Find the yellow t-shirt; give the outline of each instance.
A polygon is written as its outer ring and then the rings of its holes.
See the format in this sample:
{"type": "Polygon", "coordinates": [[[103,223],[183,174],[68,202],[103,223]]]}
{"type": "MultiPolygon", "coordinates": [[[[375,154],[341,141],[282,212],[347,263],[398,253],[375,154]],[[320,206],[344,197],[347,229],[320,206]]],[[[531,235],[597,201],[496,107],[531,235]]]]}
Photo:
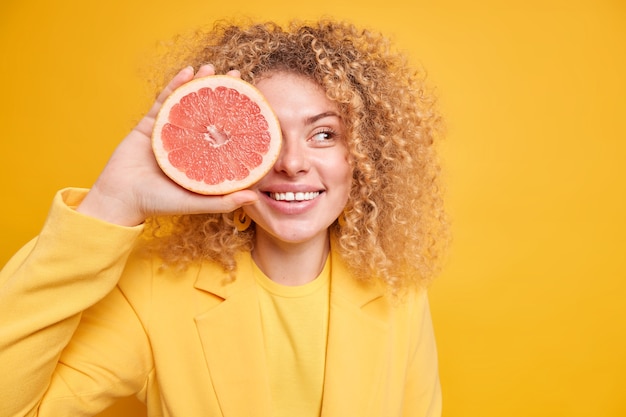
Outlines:
{"type": "Polygon", "coordinates": [[[255,265],[255,278],[258,284],[262,324],[269,377],[273,417],[319,417],[322,399],[328,327],[330,279],[330,263],[328,259],[322,272],[315,280],[300,286],[284,286],[271,280],[255,265]]]}

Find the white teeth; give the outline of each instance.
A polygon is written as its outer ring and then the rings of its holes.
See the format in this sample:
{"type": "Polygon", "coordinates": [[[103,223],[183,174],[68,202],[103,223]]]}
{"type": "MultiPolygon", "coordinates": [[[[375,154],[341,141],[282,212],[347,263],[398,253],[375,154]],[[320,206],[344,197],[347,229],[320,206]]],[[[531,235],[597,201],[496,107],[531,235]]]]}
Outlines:
{"type": "Polygon", "coordinates": [[[306,201],[311,200],[315,198],[319,195],[319,192],[286,192],[284,193],[270,193],[270,197],[278,201],[306,201]]]}

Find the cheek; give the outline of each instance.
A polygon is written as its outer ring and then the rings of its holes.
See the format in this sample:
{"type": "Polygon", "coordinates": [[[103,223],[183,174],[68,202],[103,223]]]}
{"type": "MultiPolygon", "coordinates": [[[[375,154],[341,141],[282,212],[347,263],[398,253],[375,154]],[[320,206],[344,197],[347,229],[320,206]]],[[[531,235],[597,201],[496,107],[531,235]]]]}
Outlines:
{"type": "Polygon", "coordinates": [[[334,177],[333,179],[335,186],[339,188],[345,196],[345,201],[347,202],[352,183],[353,177],[353,170],[351,166],[348,162],[346,158],[341,158],[343,159],[338,159],[333,167],[333,173],[334,177]]]}

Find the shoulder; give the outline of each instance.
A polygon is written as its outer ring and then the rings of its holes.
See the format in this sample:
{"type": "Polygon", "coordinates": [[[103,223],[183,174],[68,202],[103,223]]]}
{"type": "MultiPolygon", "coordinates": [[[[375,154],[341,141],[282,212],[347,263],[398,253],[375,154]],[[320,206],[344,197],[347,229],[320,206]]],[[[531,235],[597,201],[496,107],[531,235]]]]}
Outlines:
{"type": "Polygon", "coordinates": [[[165,305],[175,308],[185,309],[192,305],[205,304],[208,299],[222,300],[252,280],[251,275],[248,271],[250,254],[245,253],[237,257],[237,276],[233,279],[227,271],[219,264],[211,260],[205,260],[194,262],[180,266],[166,264],[162,259],[146,250],[145,246],[139,244],[129,257],[118,285],[120,289],[131,303],[141,310],[154,309],[164,309],[165,305]]]}

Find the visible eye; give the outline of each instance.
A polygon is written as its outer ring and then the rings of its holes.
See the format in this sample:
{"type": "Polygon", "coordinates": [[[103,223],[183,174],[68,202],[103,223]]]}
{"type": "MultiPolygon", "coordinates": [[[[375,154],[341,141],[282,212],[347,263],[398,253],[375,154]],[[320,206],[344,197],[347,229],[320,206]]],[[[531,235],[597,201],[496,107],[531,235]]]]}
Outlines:
{"type": "Polygon", "coordinates": [[[318,131],[313,134],[310,140],[316,143],[316,144],[320,144],[331,143],[337,139],[337,133],[331,129],[325,128],[318,131]]]}

